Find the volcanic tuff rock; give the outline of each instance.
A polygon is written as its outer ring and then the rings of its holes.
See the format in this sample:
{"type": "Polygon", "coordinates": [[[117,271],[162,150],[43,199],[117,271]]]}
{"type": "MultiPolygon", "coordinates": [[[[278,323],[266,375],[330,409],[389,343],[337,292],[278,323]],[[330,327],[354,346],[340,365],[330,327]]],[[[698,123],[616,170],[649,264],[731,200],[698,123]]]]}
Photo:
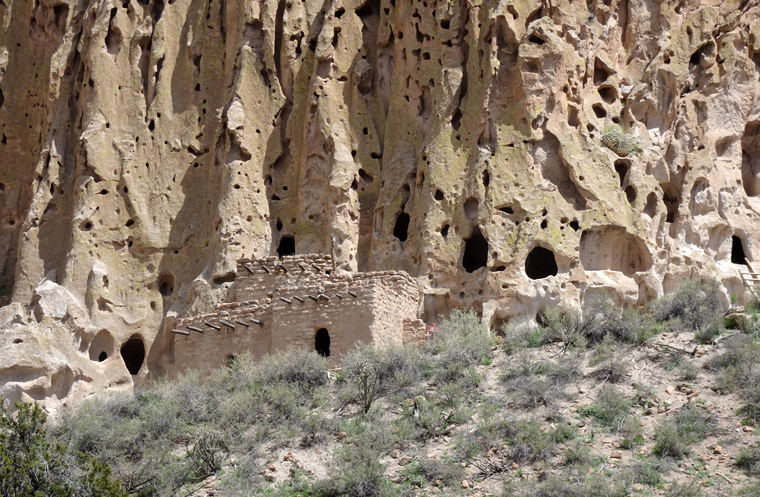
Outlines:
{"type": "Polygon", "coordinates": [[[757,1],[550,0],[335,0],[0,0],[0,285],[13,296],[2,314],[0,385],[8,398],[77,398],[103,388],[131,386],[158,371],[169,325],[177,316],[210,311],[233,282],[236,259],[285,252],[333,254],[340,270],[402,269],[418,278],[424,293],[424,317],[429,320],[453,307],[475,306],[495,325],[515,316],[532,316],[555,304],[573,307],[606,290],[629,304],[652,298],[697,274],[716,276],[730,294],[743,294],[735,262],[755,254],[760,216],[760,10],[757,1]],[[132,338],[143,343],[147,363],[132,377],[117,351],[132,338]],[[88,356],[94,342],[111,347],[107,358],[88,356]]]}

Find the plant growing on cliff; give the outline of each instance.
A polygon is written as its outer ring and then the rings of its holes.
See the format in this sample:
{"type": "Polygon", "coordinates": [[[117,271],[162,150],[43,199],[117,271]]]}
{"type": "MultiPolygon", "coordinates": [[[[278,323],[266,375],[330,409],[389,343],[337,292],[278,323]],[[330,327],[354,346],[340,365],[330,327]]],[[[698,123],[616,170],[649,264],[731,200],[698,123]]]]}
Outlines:
{"type": "Polygon", "coordinates": [[[620,156],[625,157],[640,152],[640,148],[634,136],[625,130],[620,126],[616,124],[612,124],[605,127],[601,139],[602,144],[620,156]]]}

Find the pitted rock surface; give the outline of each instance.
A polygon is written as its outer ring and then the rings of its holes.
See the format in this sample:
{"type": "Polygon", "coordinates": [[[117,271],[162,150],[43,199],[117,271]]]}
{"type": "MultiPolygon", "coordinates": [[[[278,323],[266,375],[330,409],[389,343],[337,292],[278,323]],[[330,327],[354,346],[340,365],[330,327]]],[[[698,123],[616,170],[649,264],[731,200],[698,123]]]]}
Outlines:
{"type": "Polygon", "coordinates": [[[533,317],[553,305],[575,307],[604,292],[627,304],[642,303],[700,274],[720,279],[729,294],[744,298],[738,264],[756,255],[760,210],[760,6],[751,1],[577,0],[535,1],[243,0],[64,0],[35,2],[2,0],[0,6],[0,276],[4,325],[0,340],[0,390],[9,399],[76,399],[106,388],[127,388],[146,379],[164,349],[157,346],[165,320],[212,311],[233,282],[237,259],[291,253],[333,255],[338,272],[404,270],[420,281],[427,322],[455,307],[474,307],[495,326],[515,317],[533,317]],[[139,355],[139,341],[145,357],[137,375],[131,375],[119,351],[139,355]]]}

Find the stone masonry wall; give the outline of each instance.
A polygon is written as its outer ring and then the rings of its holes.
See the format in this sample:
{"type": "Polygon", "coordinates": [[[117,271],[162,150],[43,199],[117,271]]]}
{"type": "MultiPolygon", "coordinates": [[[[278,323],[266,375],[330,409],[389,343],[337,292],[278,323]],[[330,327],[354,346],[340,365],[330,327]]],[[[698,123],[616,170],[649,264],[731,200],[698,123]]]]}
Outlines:
{"type": "Polygon", "coordinates": [[[330,363],[336,365],[338,359],[358,343],[399,344],[405,341],[418,341],[421,322],[418,318],[420,301],[417,281],[404,272],[390,271],[336,275],[332,273],[329,257],[321,256],[286,257],[282,262],[274,259],[240,261],[235,286],[231,291],[231,299],[246,298],[243,302],[227,302],[220,304],[215,312],[177,320],[172,327],[172,343],[165,362],[167,372],[180,371],[191,367],[209,370],[227,363],[231,357],[244,352],[257,356],[276,350],[284,350],[291,347],[314,350],[317,329],[327,328],[330,338],[330,363]],[[283,286],[291,282],[298,286],[283,286]]]}

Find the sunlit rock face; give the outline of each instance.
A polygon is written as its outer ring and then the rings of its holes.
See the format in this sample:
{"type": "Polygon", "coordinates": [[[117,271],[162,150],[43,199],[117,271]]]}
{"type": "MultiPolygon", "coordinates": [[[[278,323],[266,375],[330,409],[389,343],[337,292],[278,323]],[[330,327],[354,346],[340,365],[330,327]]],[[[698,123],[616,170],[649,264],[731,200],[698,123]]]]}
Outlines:
{"type": "Polygon", "coordinates": [[[419,279],[422,317],[431,322],[454,307],[473,307],[494,325],[522,316],[532,317],[553,305],[578,306],[603,292],[629,305],[651,299],[700,274],[715,277],[742,300],[738,261],[756,256],[760,213],[760,11],[755,2],[721,1],[444,1],[200,0],[44,1],[1,0],[0,7],[0,275],[3,292],[0,379],[2,393],[12,399],[48,399],[49,406],[105,389],[130,387],[161,371],[174,317],[211,311],[233,282],[236,259],[293,252],[332,254],[338,271],[405,270],[419,279]]]}

